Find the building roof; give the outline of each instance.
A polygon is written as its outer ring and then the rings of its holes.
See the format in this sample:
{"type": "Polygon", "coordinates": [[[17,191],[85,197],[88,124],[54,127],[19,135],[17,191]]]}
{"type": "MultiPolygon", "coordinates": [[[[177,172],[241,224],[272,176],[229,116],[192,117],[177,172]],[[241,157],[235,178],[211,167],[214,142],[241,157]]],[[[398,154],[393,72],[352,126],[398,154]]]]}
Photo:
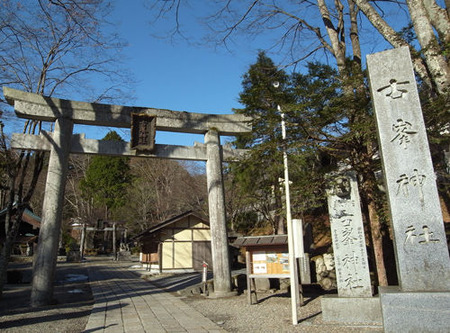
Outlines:
{"type": "Polygon", "coordinates": [[[147,236],[161,229],[169,226],[189,216],[194,216],[201,220],[204,224],[208,224],[210,223],[199,215],[192,211],[188,211],[186,212],[176,216],[174,216],[148,229],[133,237],[132,236],[132,240],[137,240],[143,237],[143,236],[147,236]]]}
{"type": "Polygon", "coordinates": [[[40,228],[41,221],[41,217],[38,216],[28,209],[25,209],[25,210],[22,216],[22,220],[32,225],[37,228],[40,228]]]}
{"type": "Polygon", "coordinates": [[[254,236],[238,237],[233,244],[234,246],[243,247],[251,247],[273,245],[288,245],[288,236],[284,234],[280,235],[258,236],[254,236]]]}
{"type": "MultiPolygon", "coordinates": [[[[30,209],[26,208],[25,209],[22,215],[22,221],[23,221],[31,225],[36,228],[40,228],[41,221],[41,217],[40,217],[33,213],[30,209]]],[[[0,211],[0,217],[3,217],[7,212],[7,208],[4,208],[4,209],[0,211]]],[[[15,203],[13,206],[14,215],[17,208],[15,203]]]]}

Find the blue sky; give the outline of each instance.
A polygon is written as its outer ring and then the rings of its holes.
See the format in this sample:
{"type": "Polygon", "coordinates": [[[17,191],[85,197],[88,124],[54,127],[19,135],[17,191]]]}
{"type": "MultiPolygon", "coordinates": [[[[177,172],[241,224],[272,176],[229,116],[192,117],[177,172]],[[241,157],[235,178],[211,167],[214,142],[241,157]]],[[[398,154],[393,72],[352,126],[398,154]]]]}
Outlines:
{"type": "MultiPolygon", "coordinates": [[[[135,93],[136,99],[127,104],[131,105],[161,108],[179,111],[230,114],[232,109],[242,107],[238,102],[241,87],[242,76],[256,60],[258,49],[265,49],[273,44],[272,37],[279,39],[279,35],[271,35],[269,30],[255,39],[237,38],[231,53],[223,47],[216,48],[210,43],[194,46],[207,32],[205,27],[196,19],[202,16],[202,7],[205,11],[206,2],[195,3],[195,7],[183,7],[181,13],[182,28],[186,35],[194,37],[190,42],[178,38],[172,43],[169,38],[156,38],[155,35],[167,37],[167,32],[174,27],[173,15],[167,21],[159,20],[151,25],[152,14],[143,4],[144,0],[116,0],[114,2],[115,9],[112,20],[118,23],[116,27],[123,39],[129,43],[125,51],[125,63],[133,72],[137,81],[135,93]]],[[[203,142],[203,136],[163,132],[157,132],[156,143],[192,145],[194,141],[203,142]]],[[[390,47],[376,34],[365,31],[362,46],[369,54],[390,47]]],[[[108,130],[104,130],[87,133],[89,137],[102,138],[108,130]]],[[[277,55],[275,51],[267,54],[277,63],[283,61],[283,54],[277,55]]],[[[128,140],[127,131],[118,130],[125,140],[128,140]]],[[[314,60],[327,60],[319,57],[314,60]]]]}
{"type": "MultiPolygon", "coordinates": [[[[173,44],[169,38],[156,38],[155,35],[164,36],[174,25],[173,17],[167,21],[161,20],[151,25],[152,15],[144,5],[144,0],[113,0],[115,8],[110,21],[115,23],[113,27],[128,44],[124,51],[124,63],[132,72],[136,80],[134,95],[135,99],[129,101],[128,105],[159,108],[182,111],[205,113],[232,114],[232,109],[242,107],[238,102],[241,87],[242,76],[256,60],[258,49],[266,49],[273,44],[273,39],[280,36],[266,31],[254,40],[239,36],[232,46],[233,54],[222,47],[216,48],[210,43],[194,46],[206,33],[206,29],[195,17],[201,17],[207,2],[194,3],[196,8],[183,8],[182,25],[186,35],[196,37],[188,42],[179,37],[173,44]]],[[[156,143],[190,145],[195,141],[203,142],[203,136],[163,132],[157,132],[156,143]]],[[[363,34],[366,40],[363,46],[368,54],[390,47],[372,33],[368,34],[366,29],[363,34]]],[[[88,138],[101,139],[110,129],[88,127],[76,127],[75,132],[85,132],[88,138]]],[[[277,63],[282,62],[284,54],[277,55],[275,50],[267,54],[277,63]]],[[[129,140],[129,131],[117,128],[117,131],[125,140],[129,140]]],[[[314,60],[327,60],[319,57],[314,60]]]]}
{"type": "MultiPolygon", "coordinates": [[[[222,114],[231,114],[233,108],[242,107],[238,102],[242,76],[256,59],[257,51],[249,48],[233,54],[225,50],[215,50],[211,47],[203,46],[194,46],[182,40],[172,43],[169,39],[157,38],[153,35],[162,32],[154,29],[169,28],[172,22],[162,22],[155,26],[150,24],[150,14],[140,1],[119,0],[115,2],[114,21],[118,22],[117,31],[129,44],[125,51],[126,58],[125,62],[127,67],[131,69],[137,81],[135,93],[136,99],[126,104],[138,106],[161,108],[179,111],[222,114]]],[[[177,133],[158,132],[156,143],[191,145],[196,141],[203,142],[203,135],[189,135],[177,133]]],[[[109,129],[88,130],[87,137],[101,139],[109,129]]],[[[199,25],[193,24],[189,28],[189,33],[199,36],[203,33],[199,25]]],[[[127,132],[119,129],[118,132],[125,138],[127,132]]]]}
{"type": "MultiPolygon", "coordinates": [[[[123,51],[124,56],[123,61],[125,68],[129,69],[136,82],[133,93],[134,97],[124,104],[134,106],[161,108],[177,111],[220,114],[231,114],[233,108],[242,107],[238,102],[242,76],[248,69],[249,65],[255,61],[258,50],[243,47],[233,54],[224,49],[216,50],[210,45],[194,46],[193,40],[189,42],[180,38],[174,43],[168,38],[162,38],[173,26],[173,20],[152,22],[152,12],[144,6],[144,0],[113,0],[114,12],[107,19],[114,24],[108,28],[118,33],[121,39],[128,44],[123,51]]],[[[204,142],[203,135],[162,132],[157,132],[156,143],[190,145],[195,141],[204,142]]],[[[101,139],[111,130],[116,130],[124,139],[129,142],[129,130],[112,128],[75,125],[74,133],[85,133],[87,138],[101,139]]],[[[186,33],[199,38],[205,34],[204,29],[193,17],[187,15],[184,20],[186,33]]],[[[14,116],[7,119],[6,133],[22,132],[23,120],[14,116]]],[[[87,91],[85,96],[76,94],[75,100],[90,101],[93,97],[87,91]]],[[[102,86],[102,80],[94,83],[102,86]]],[[[60,94],[59,97],[71,99],[60,94]]]]}

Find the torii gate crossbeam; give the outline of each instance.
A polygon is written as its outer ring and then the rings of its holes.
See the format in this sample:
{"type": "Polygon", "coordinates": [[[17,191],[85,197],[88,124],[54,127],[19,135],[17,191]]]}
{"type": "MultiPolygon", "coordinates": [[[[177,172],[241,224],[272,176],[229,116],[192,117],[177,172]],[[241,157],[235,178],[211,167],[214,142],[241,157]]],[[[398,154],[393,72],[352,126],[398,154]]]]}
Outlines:
{"type": "Polygon", "coordinates": [[[54,133],[43,133],[39,136],[14,134],[11,147],[17,149],[50,150],[50,156],[38,248],[36,253],[33,274],[31,301],[32,306],[49,305],[53,296],[53,284],[56,267],[57,249],[62,219],[62,209],[69,153],[79,153],[203,160],[207,162],[207,179],[213,265],[215,292],[215,297],[227,296],[231,291],[231,276],[226,227],[226,220],[222,168],[222,161],[235,159],[244,152],[220,146],[220,135],[234,135],[251,131],[250,118],[239,115],[226,115],[191,113],[166,110],[79,102],[42,96],[5,87],[3,91],[6,99],[15,109],[17,116],[23,118],[55,122],[54,133]],[[131,150],[128,144],[86,139],[79,135],[72,135],[74,124],[130,128],[132,112],[156,117],[156,130],[205,134],[205,144],[192,147],[163,145],[157,145],[152,153],[142,153],[131,150]]]}

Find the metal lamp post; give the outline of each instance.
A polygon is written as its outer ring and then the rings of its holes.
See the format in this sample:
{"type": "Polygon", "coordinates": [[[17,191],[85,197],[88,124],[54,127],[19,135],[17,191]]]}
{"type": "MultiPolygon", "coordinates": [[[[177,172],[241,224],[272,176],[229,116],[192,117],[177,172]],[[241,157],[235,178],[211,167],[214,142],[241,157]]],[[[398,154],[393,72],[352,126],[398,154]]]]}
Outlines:
{"type": "MultiPolygon", "coordinates": [[[[298,297],[299,293],[298,282],[298,278],[297,261],[294,252],[294,242],[290,200],[289,179],[288,163],[286,147],[285,143],[286,137],[285,115],[282,110],[280,105],[278,103],[277,108],[281,115],[281,124],[283,144],[282,147],[283,152],[284,174],[285,195],[286,207],[287,232],[288,236],[288,246],[290,273],[291,302],[292,316],[292,321],[293,325],[298,325],[298,317],[297,308],[299,304],[298,297]]],[[[280,86],[279,82],[274,82],[273,85],[276,89],[280,86]]]]}

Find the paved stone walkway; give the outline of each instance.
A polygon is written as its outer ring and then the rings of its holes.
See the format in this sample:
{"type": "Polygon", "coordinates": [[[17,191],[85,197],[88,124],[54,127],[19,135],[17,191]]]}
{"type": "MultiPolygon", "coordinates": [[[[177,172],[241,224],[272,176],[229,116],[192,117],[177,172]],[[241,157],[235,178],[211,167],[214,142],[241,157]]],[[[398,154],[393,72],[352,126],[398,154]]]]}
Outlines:
{"type": "Polygon", "coordinates": [[[99,332],[115,333],[120,332],[149,332],[153,333],[168,332],[226,332],[226,331],[175,296],[160,289],[149,282],[141,279],[137,274],[128,270],[120,263],[108,261],[108,262],[89,263],[88,268],[92,291],[95,301],[92,311],[85,329],[84,333],[99,332]]]}

